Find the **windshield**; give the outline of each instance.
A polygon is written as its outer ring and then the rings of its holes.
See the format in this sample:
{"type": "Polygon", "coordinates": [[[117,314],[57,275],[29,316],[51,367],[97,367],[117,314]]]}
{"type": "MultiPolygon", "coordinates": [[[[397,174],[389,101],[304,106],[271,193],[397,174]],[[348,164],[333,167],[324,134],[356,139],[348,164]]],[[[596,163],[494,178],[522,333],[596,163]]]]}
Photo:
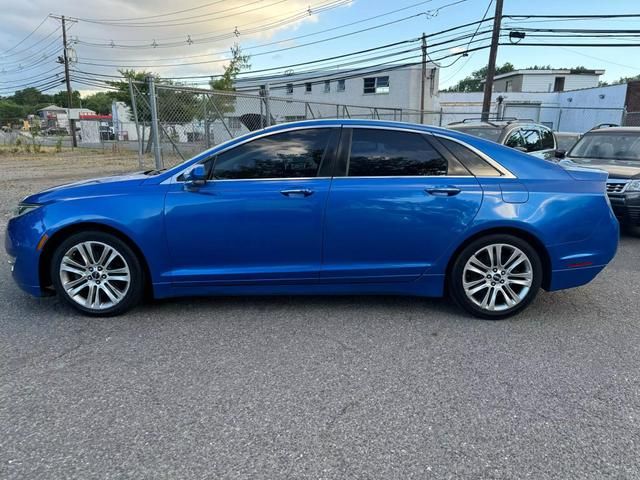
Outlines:
{"type": "Polygon", "coordinates": [[[498,142],[502,131],[502,129],[498,128],[476,127],[474,128],[465,127],[452,127],[453,129],[478,137],[492,141],[498,142]]]}
{"type": "Polygon", "coordinates": [[[640,134],[636,132],[622,133],[589,133],[582,137],[571,150],[568,155],[574,160],[584,159],[584,163],[588,162],[588,159],[597,160],[604,160],[608,163],[614,163],[620,161],[625,163],[630,162],[640,162],[640,134]]]}

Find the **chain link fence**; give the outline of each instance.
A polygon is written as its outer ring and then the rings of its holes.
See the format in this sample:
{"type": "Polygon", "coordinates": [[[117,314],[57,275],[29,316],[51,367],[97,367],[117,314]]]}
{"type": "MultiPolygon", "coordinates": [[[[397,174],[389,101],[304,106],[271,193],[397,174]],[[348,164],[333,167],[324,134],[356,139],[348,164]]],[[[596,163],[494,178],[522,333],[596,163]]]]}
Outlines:
{"type": "MultiPolygon", "coordinates": [[[[210,147],[255,130],[278,124],[303,120],[336,118],[357,119],[373,119],[419,123],[442,126],[471,119],[480,119],[482,114],[480,105],[447,105],[436,111],[423,111],[410,109],[327,103],[272,96],[267,92],[256,94],[217,91],[156,83],[151,79],[146,83],[130,82],[132,108],[117,115],[113,122],[113,140],[136,152],[142,166],[145,156],[152,155],[157,169],[174,165],[210,147]]],[[[601,124],[640,125],[640,112],[626,112],[621,108],[564,107],[544,105],[537,103],[506,103],[494,106],[488,120],[528,120],[546,125],[556,131],[583,133],[601,124]]]]}

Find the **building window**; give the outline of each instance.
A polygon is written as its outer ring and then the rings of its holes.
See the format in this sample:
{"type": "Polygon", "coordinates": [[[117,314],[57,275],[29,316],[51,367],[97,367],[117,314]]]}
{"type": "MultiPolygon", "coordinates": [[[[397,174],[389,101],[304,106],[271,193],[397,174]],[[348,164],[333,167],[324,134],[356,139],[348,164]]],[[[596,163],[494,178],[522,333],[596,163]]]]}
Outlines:
{"type": "Polygon", "coordinates": [[[345,80],[343,79],[341,79],[337,81],[337,90],[338,92],[342,92],[345,91],[345,80]]]}
{"type": "Polygon", "coordinates": [[[564,91],[565,79],[565,77],[556,77],[554,81],[554,90],[552,91],[557,92],[564,91]]]}
{"type": "Polygon", "coordinates": [[[294,84],[290,83],[286,85],[286,94],[293,94],[293,85],[294,84]]]}
{"type": "Polygon", "coordinates": [[[512,92],[512,82],[511,80],[507,80],[505,86],[505,91],[508,92],[512,92]]]}
{"type": "Polygon", "coordinates": [[[330,91],[330,84],[331,84],[330,80],[326,80],[324,83],[324,93],[329,93],[330,91]]]}
{"type": "Polygon", "coordinates": [[[305,83],[305,93],[311,93],[312,91],[312,83],[305,83]]]}
{"type": "Polygon", "coordinates": [[[232,116],[228,118],[229,129],[234,129],[236,130],[241,129],[242,126],[240,118],[236,116],[232,116]]]}
{"type": "Polygon", "coordinates": [[[364,78],[364,94],[381,93],[389,93],[390,89],[389,78],[387,75],[382,77],[372,77],[364,78]]]}

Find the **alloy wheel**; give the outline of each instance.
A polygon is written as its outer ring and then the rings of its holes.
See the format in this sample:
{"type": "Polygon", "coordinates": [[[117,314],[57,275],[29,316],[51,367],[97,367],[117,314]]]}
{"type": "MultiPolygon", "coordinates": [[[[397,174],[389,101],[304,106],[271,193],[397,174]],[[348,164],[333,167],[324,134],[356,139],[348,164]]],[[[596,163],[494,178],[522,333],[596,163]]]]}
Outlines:
{"type": "Polygon", "coordinates": [[[515,246],[503,243],[497,243],[482,247],[471,256],[464,266],[462,283],[465,294],[469,300],[482,309],[492,312],[498,312],[512,309],[523,301],[530,291],[533,281],[533,269],[531,261],[525,253],[515,246]]]}
{"type": "Polygon", "coordinates": [[[102,242],[94,241],[86,241],[77,244],[68,249],[61,259],[59,270],[59,275],[62,286],[72,300],[83,307],[94,310],[103,310],[114,307],[124,299],[131,285],[131,274],[130,269],[123,255],[113,247],[102,242]]]}

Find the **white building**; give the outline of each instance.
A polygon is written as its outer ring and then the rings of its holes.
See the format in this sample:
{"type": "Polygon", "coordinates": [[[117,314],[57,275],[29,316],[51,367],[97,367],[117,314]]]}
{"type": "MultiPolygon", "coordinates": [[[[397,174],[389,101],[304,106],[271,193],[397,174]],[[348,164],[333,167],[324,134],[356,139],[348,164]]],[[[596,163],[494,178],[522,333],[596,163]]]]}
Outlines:
{"type": "Polygon", "coordinates": [[[37,111],[41,119],[41,124],[42,128],[53,127],[65,128],[65,129],[69,130],[69,117],[75,120],[79,120],[81,115],[94,115],[97,113],[93,110],[82,108],[73,108],[69,109],[53,105],[51,105],[37,111]]]}
{"type": "MultiPolygon", "coordinates": [[[[599,124],[606,123],[622,124],[626,109],[633,112],[636,107],[630,103],[640,91],[640,82],[559,92],[492,92],[490,110],[492,118],[509,118],[528,119],[544,124],[557,131],[584,132],[599,124]]],[[[442,126],[469,118],[480,118],[482,110],[483,92],[442,92],[439,97],[442,114],[441,122],[442,126]]]]}
{"type": "MultiPolygon", "coordinates": [[[[407,66],[389,66],[387,71],[380,71],[380,67],[372,67],[368,69],[358,69],[357,74],[351,70],[343,69],[303,74],[293,74],[237,80],[236,91],[256,93],[259,89],[268,90],[270,96],[292,100],[292,104],[274,103],[271,114],[278,121],[286,119],[295,120],[306,118],[333,116],[394,118],[400,116],[400,110],[421,110],[421,65],[409,65],[407,66]],[[361,106],[366,108],[354,108],[361,106]]],[[[438,70],[435,65],[428,63],[424,87],[425,93],[424,110],[433,110],[437,102],[438,70]]]]}
{"type": "Polygon", "coordinates": [[[597,87],[599,84],[599,77],[604,74],[606,70],[566,69],[522,69],[494,76],[493,92],[558,92],[597,87]]]}

